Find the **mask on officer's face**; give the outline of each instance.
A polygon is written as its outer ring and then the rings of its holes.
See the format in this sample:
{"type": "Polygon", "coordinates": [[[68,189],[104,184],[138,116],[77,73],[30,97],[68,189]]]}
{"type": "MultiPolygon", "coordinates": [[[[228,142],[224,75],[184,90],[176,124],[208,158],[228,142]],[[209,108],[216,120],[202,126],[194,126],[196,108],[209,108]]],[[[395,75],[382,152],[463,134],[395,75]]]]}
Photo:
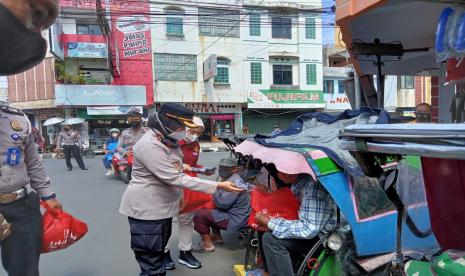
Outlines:
{"type": "Polygon", "coordinates": [[[186,137],[186,132],[187,131],[183,130],[179,132],[172,132],[171,134],[167,135],[174,140],[178,142],[185,139],[186,137]]]}
{"type": "Polygon", "coordinates": [[[40,34],[27,29],[6,7],[0,4],[0,76],[17,74],[25,71],[33,67],[42,61],[46,55],[47,45],[45,40],[40,34]]]}
{"type": "Polygon", "coordinates": [[[129,124],[131,127],[136,128],[140,126],[142,122],[143,121],[136,120],[134,121],[130,121],[129,124]]]}

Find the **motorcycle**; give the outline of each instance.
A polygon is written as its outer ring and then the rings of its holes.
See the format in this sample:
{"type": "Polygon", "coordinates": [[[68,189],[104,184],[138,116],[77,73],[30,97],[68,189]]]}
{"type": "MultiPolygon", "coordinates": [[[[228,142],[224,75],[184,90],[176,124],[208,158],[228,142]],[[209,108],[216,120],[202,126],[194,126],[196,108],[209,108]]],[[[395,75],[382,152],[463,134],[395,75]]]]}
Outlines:
{"type": "Polygon", "coordinates": [[[106,153],[104,157],[104,163],[106,168],[112,167],[113,157],[116,152],[117,146],[118,143],[116,142],[114,143],[109,143],[106,148],[106,153]]]}
{"type": "Polygon", "coordinates": [[[124,182],[128,184],[130,182],[131,178],[132,169],[133,161],[133,155],[131,151],[127,153],[123,155],[123,154],[117,152],[113,155],[112,160],[113,167],[115,172],[115,175],[121,178],[124,182]]]}

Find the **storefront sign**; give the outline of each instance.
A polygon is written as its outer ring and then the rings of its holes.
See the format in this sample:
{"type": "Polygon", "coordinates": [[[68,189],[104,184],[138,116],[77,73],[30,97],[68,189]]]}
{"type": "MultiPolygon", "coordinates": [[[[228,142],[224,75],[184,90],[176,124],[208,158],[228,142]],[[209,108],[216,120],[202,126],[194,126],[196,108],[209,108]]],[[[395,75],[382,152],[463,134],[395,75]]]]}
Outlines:
{"type": "Polygon", "coordinates": [[[55,103],[58,106],[91,106],[114,105],[119,105],[122,103],[129,106],[146,106],[146,90],[145,86],[129,85],[61,85],[57,84],[55,87],[55,92],[56,96],[55,103]]]}
{"type": "Polygon", "coordinates": [[[150,105],[154,103],[152,65],[151,32],[150,29],[150,19],[147,15],[147,11],[150,11],[150,4],[148,0],[133,1],[119,0],[114,0],[110,2],[112,30],[116,40],[116,46],[114,50],[119,65],[121,77],[114,79],[113,84],[122,85],[144,85],[146,89],[147,104],[150,105]]]}
{"type": "Polygon", "coordinates": [[[258,91],[250,91],[248,94],[248,107],[251,108],[324,108],[325,104],[322,91],[312,90],[260,90],[258,91]]]}
{"type": "Polygon", "coordinates": [[[325,94],[324,97],[326,104],[326,110],[342,110],[351,109],[350,103],[348,97],[344,94],[325,94]]]}
{"type": "Polygon", "coordinates": [[[57,109],[40,109],[38,113],[38,118],[40,121],[45,120],[56,117],[64,118],[64,114],[61,110],[57,109]]]}
{"type": "MultiPolygon", "coordinates": [[[[127,113],[131,107],[132,106],[107,106],[103,107],[87,107],[87,115],[123,115],[127,114],[127,113]]],[[[142,106],[138,106],[138,108],[143,109],[142,106]]]]}
{"type": "Polygon", "coordinates": [[[186,107],[190,109],[196,113],[204,114],[219,113],[241,113],[242,111],[241,104],[216,103],[182,103],[186,107]]]}
{"type": "Polygon", "coordinates": [[[76,42],[67,42],[67,57],[82,58],[107,58],[108,54],[107,47],[105,43],[96,43],[76,42]]]}

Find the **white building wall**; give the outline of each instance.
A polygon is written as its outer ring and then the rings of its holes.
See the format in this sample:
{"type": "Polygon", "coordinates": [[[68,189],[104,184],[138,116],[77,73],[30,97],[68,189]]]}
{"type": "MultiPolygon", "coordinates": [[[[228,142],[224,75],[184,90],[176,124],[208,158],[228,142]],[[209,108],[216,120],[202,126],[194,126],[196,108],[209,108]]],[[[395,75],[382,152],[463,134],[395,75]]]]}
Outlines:
{"type": "MultiPolygon", "coordinates": [[[[269,89],[273,81],[272,65],[270,61],[270,55],[279,55],[297,57],[300,62],[293,67],[293,85],[299,85],[300,90],[323,90],[322,39],[321,19],[317,17],[316,22],[316,39],[305,39],[305,16],[293,17],[292,39],[273,39],[271,31],[271,18],[266,11],[260,9],[261,19],[261,36],[249,36],[249,20],[248,15],[244,13],[244,7],[240,16],[240,38],[199,36],[198,23],[198,16],[184,16],[184,38],[176,40],[166,38],[166,24],[152,24],[152,48],[154,53],[190,54],[195,55],[199,54],[197,58],[197,81],[155,81],[155,101],[160,102],[178,101],[187,102],[215,102],[246,103],[248,92],[269,89]],[[208,58],[211,54],[215,54],[219,57],[225,57],[231,60],[229,73],[230,79],[230,87],[220,87],[213,85],[213,79],[208,82],[203,82],[203,61],[208,58]],[[262,84],[251,84],[250,75],[250,62],[262,62],[262,84]],[[306,85],[306,63],[315,63],[317,67],[317,85],[306,85]]],[[[182,7],[186,14],[198,14],[198,8],[190,1],[165,1],[166,4],[155,3],[151,4],[151,12],[155,14],[164,12],[165,7],[173,6],[182,7]]],[[[321,2],[312,0],[308,2],[316,6],[321,6],[321,2]]],[[[276,1],[263,1],[262,6],[271,5],[276,1]]],[[[230,9],[235,9],[239,1],[229,1],[233,3],[230,9]]],[[[223,0],[218,8],[225,8],[223,0]]],[[[203,6],[206,1],[202,1],[198,6],[203,6]]],[[[301,3],[301,1],[288,1],[292,2],[301,3]]],[[[251,6],[250,11],[255,10],[251,6]]],[[[213,3],[218,1],[207,1],[213,3]]]]}

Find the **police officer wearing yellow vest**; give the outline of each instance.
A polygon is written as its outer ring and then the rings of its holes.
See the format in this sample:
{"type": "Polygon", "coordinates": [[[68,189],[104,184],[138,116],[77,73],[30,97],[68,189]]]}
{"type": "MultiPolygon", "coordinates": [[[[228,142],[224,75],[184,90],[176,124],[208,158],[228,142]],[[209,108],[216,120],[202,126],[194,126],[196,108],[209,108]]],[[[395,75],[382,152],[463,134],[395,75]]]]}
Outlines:
{"type": "MultiPolygon", "coordinates": [[[[39,205],[39,197],[53,208],[61,208],[61,203],[55,199],[55,194],[51,188],[49,179],[45,174],[41,159],[34,144],[34,138],[31,132],[31,125],[24,113],[17,109],[6,106],[0,106],[0,238],[2,265],[10,276],[39,276],[39,260],[42,236],[41,228],[41,215],[39,205]],[[28,185],[33,191],[28,191],[28,185]]],[[[41,35],[41,31],[53,23],[58,13],[57,0],[30,1],[26,0],[0,0],[0,76],[17,74],[33,67],[42,61],[48,48],[46,42],[41,35]]]]}
{"type": "Polygon", "coordinates": [[[234,192],[243,191],[230,182],[216,182],[186,175],[184,171],[189,169],[183,162],[183,155],[178,143],[186,137],[186,127],[193,128],[197,126],[193,123],[193,112],[181,105],[168,103],[162,106],[160,112],[151,116],[148,121],[149,130],[136,144],[133,149],[134,159],[132,179],[122,198],[120,209],[120,213],[128,217],[129,221],[131,238],[131,247],[140,266],[142,276],[166,275],[164,261],[164,251],[171,234],[172,218],[178,215],[182,188],[185,188],[212,194],[218,189],[234,192]]]}

